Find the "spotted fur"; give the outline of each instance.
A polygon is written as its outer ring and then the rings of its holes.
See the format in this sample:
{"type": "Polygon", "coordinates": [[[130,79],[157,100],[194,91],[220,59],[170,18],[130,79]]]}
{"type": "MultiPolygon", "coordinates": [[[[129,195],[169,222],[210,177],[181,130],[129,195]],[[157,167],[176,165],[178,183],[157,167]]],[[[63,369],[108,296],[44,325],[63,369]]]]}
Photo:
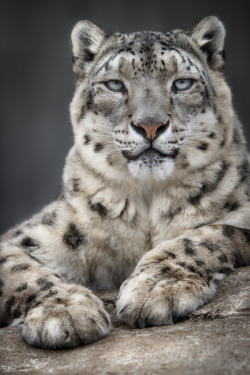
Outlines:
{"type": "Polygon", "coordinates": [[[225,31],[221,22],[214,16],[203,20],[190,31],[118,33],[110,35],[88,21],[79,22],[72,31],[73,69],[77,78],[76,90],[70,108],[75,141],[66,161],[63,179],[63,191],[59,199],[25,222],[2,236],[0,248],[0,315],[2,324],[22,326],[24,339],[31,344],[51,348],[71,347],[99,339],[109,332],[110,320],[101,302],[90,290],[121,288],[117,303],[118,317],[133,327],[140,327],[171,324],[211,300],[215,296],[217,282],[236,268],[250,263],[250,201],[249,160],[241,127],[232,107],[230,90],[223,76],[224,55],[223,51],[225,31]],[[180,79],[191,82],[185,90],[178,89],[175,82],[180,79]]]}

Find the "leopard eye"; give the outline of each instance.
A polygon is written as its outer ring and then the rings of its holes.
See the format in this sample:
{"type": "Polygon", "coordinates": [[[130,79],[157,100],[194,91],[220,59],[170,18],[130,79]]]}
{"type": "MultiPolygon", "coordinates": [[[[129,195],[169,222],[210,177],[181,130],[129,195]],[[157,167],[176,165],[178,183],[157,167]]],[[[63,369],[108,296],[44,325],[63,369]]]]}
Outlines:
{"type": "Polygon", "coordinates": [[[179,91],[183,91],[187,90],[192,87],[193,83],[193,80],[191,79],[179,79],[174,82],[174,88],[178,90],[179,91]]]}
{"type": "Polygon", "coordinates": [[[112,91],[117,91],[115,92],[123,91],[125,87],[123,83],[124,82],[122,82],[118,80],[109,80],[104,83],[107,88],[112,91]]]}

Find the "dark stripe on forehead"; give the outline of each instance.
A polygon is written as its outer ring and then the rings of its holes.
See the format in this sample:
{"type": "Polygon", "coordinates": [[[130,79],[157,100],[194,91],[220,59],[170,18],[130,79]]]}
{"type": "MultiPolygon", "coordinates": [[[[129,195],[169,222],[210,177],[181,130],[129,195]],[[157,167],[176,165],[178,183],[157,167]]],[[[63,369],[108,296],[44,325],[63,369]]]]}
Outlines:
{"type": "Polygon", "coordinates": [[[171,51],[175,51],[181,58],[183,63],[187,62],[186,61],[184,57],[178,49],[173,47],[171,47],[167,48],[171,51]]]}
{"type": "MultiPolygon", "coordinates": [[[[201,77],[202,77],[202,73],[201,73],[199,68],[198,67],[195,63],[191,61],[189,57],[187,57],[187,60],[190,65],[191,66],[192,66],[197,70],[201,77]]],[[[205,72],[204,75],[205,77],[205,72]]]]}
{"type": "Polygon", "coordinates": [[[115,57],[118,55],[116,54],[111,56],[100,66],[102,67],[99,67],[97,71],[94,74],[95,78],[104,68],[105,70],[106,71],[107,71],[109,67],[110,62],[115,59],[115,57]]]}

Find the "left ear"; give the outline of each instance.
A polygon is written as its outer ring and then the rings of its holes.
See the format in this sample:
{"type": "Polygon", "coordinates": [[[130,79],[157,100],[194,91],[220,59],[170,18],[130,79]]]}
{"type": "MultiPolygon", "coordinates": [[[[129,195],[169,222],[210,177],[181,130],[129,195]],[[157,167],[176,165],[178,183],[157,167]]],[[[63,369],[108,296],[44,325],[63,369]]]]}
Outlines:
{"type": "Polygon", "coordinates": [[[93,61],[103,42],[106,36],[104,31],[100,28],[92,23],[88,21],[79,21],[75,26],[71,34],[72,45],[73,59],[73,70],[75,74],[79,77],[84,76],[85,72],[85,68],[87,64],[93,61]]]}
{"type": "Polygon", "coordinates": [[[191,31],[191,36],[197,44],[202,51],[206,54],[208,63],[213,70],[219,70],[223,67],[224,63],[224,49],[225,29],[223,24],[218,18],[214,16],[210,16],[205,18],[198,23],[191,31]]]}

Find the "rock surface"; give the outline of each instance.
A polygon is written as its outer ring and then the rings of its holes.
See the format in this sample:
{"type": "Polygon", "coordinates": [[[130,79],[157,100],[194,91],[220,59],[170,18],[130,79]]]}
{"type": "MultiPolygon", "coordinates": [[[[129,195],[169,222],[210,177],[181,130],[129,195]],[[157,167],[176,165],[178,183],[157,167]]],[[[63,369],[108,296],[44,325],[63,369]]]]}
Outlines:
{"type": "Polygon", "coordinates": [[[64,375],[93,374],[143,374],[193,375],[200,374],[219,375],[250,374],[250,266],[238,270],[220,283],[218,294],[214,301],[193,313],[187,319],[172,326],[140,329],[131,329],[117,321],[115,314],[115,300],[117,291],[95,293],[101,298],[112,317],[113,327],[111,334],[103,340],[95,343],[70,350],[64,350],[52,351],[31,347],[24,342],[21,337],[21,328],[7,327],[0,330],[0,374],[60,374],[64,375]]]}

